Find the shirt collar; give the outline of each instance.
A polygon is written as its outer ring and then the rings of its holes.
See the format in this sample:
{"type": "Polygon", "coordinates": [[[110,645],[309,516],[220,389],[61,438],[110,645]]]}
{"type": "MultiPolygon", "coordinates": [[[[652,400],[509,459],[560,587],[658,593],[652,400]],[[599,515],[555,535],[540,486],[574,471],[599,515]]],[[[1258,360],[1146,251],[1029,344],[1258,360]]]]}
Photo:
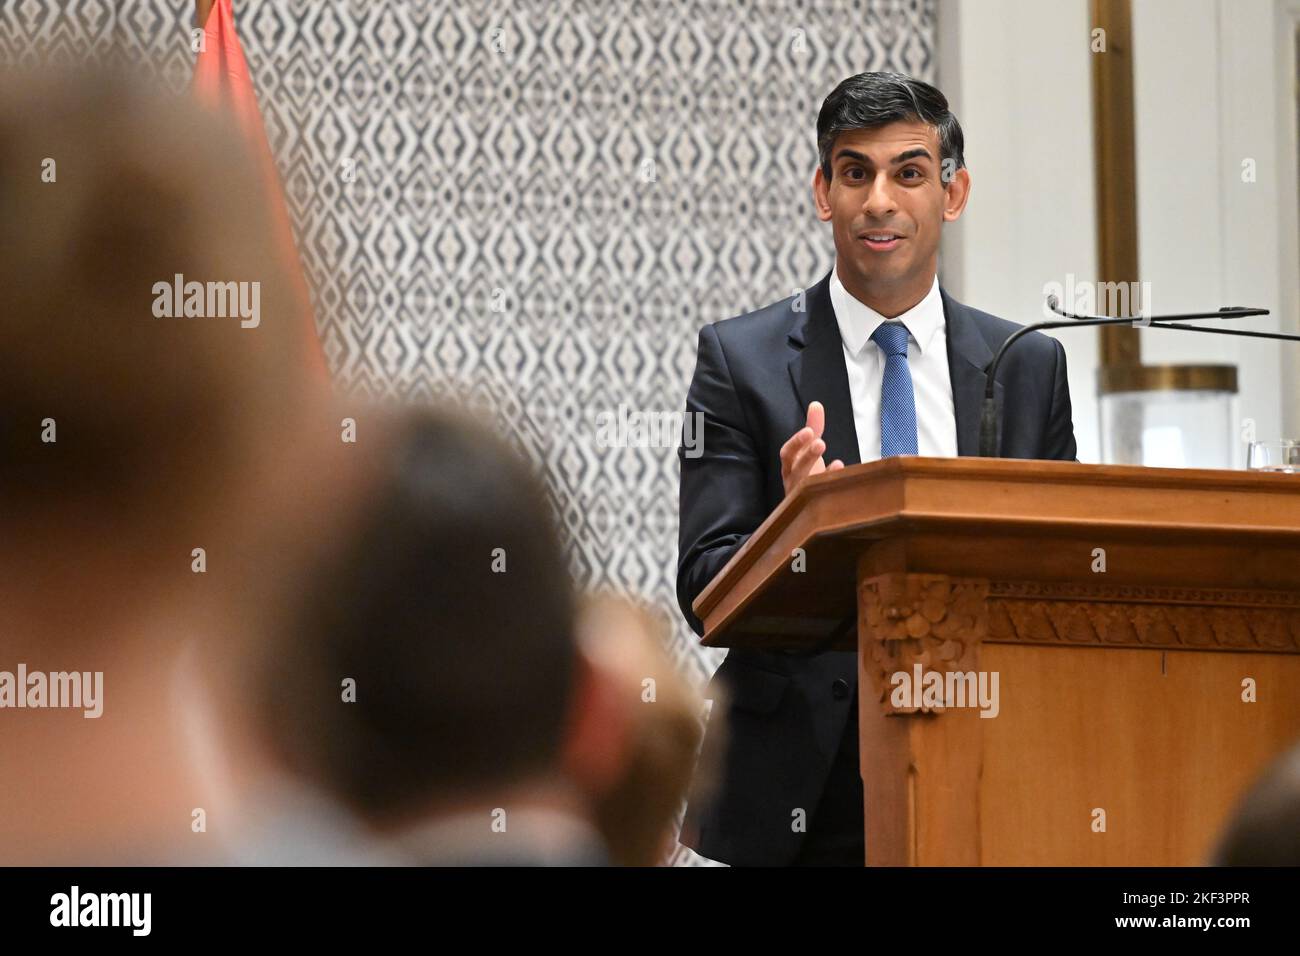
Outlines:
{"type": "MultiPolygon", "coordinates": [[[[850,294],[840,280],[837,263],[831,277],[829,290],[833,308],[844,344],[852,355],[856,356],[870,340],[871,336],[880,324],[889,320],[850,294]]],[[[936,275],[930,290],[919,303],[893,320],[903,323],[922,355],[931,344],[936,333],[944,323],[943,307],[936,275]]]]}
{"type": "Polygon", "coordinates": [[[418,824],[393,838],[384,849],[395,856],[410,856],[425,865],[490,865],[495,861],[516,865],[529,864],[552,866],[583,865],[604,865],[609,859],[603,839],[591,823],[573,814],[555,809],[525,805],[510,810],[508,832],[491,830],[492,818],[482,812],[459,813],[418,824]]]}

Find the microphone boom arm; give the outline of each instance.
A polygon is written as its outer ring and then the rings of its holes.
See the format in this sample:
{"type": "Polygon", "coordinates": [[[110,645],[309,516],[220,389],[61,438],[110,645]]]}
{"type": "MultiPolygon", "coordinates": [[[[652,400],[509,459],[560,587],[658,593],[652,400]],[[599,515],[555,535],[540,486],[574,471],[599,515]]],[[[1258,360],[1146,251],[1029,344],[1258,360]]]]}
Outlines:
{"type": "Polygon", "coordinates": [[[1215,312],[1189,313],[1147,317],[1114,317],[1074,316],[1056,307],[1054,296],[1048,301],[1052,311],[1064,317],[1065,321],[1055,320],[1035,323],[1019,328],[1004,341],[985,370],[986,378],[985,394],[981,414],[980,437],[980,456],[985,457],[998,457],[998,420],[995,396],[996,372],[1009,346],[1028,333],[1041,330],[1085,326],[1129,325],[1135,327],[1156,326],[1181,330],[1262,338],[1300,341],[1300,335],[1244,330],[1216,329],[1184,324],[1178,320],[1199,319],[1231,319],[1271,314],[1268,309],[1235,307],[1224,308],[1215,312]]]}

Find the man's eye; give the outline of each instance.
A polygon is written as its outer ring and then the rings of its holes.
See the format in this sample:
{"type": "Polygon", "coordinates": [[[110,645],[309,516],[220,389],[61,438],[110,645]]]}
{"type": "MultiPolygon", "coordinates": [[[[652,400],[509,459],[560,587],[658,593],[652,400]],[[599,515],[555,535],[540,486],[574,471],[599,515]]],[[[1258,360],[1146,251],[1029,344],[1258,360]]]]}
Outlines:
{"type": "Polygon", "coordinates": [[[848,179],[860,182],[864,175],[862,169],[858,167],[851,167],[844,172],[844,174],[848,179]]]}
{"type": "Polygon", "coordinates": [[[915,167],[907,167],[899,173],[904,179],[913,180],[923,178],[923,173],[915,167]]]}

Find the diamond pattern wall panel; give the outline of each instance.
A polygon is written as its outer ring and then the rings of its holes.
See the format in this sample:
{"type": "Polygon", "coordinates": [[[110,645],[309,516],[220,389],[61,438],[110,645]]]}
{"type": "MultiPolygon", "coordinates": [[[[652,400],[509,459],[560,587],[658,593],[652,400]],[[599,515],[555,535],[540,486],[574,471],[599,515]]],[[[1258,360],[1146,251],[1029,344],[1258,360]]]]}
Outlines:
{"type": "MultiPolygon", "coordinates": [[[[593,588],[611,588],[651,604],[673,622],[673,656],[696,681],[708,678],[721,655],[700,649],[675,608],[677,465],[674,447],[602,448],[595,425],[601,412],[682,410],[699,326],[780,298],[818,278],[833,262],[829,231],[813,216],[809,183],[815,163],[814,120],[822,98],[844,75],[888,68],[933,80],[936,0],[566,0],[235,0],[235,12],[316,301],[319,330],[336,381],[358,395],[461,402],[485,412],[545,472],[578,580],[593,588]]],[[[0,57],[16,61],[44,54],[70,62],[101,55],[126,60],[174,90],[186,87],[192,68],[192,3],[177,0],[0,0],[0,57]]]]}

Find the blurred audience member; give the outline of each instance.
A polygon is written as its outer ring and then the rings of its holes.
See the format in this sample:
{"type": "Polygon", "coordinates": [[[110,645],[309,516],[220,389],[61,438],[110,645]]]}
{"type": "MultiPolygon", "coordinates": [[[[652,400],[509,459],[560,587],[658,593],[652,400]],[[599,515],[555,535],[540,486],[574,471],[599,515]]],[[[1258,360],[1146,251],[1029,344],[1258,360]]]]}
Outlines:
{"type": "Polygon", "coordinates": [[[521,460],[481,425],[442,414],[411,412],[395,425],[384,460],[387,471],[343,546],[315,572],[316,587],[292,629],[295,639],[270,673],[266,696],[267,719],[284,760],[356,812],[398,858],[413,863],[448,865],[597,865],[611,859],[594,821],[594,802],[616,785],[624,769],[626,711],[613,684],[578,652],[571,579],[541,486],[521,460]]]}
{"type": "Polygon", "coordinates": [[[248,651],[267,638],[268,614],[308,540],[323,539],[346,494],[348,468],[323,465],[327,447],[339,448],[336,415],[324,416],[325,397],[305,375],[300,328],[282,320],[286,283],[273,271],[257,178],[233,133],[181,100],[158,97],[117,76],[30,74],[0,77],[0,395],[0,766],[0,862],[14,864],[179,862],[220,857],[218,832],[230,830],[240,779],[206,780],[187,731],[193,701],[177,692],[176,671],[183,644],[210,700],[227,770],[257,775],[241,695],[252,682],[248,651]],[[193,281],[204,291],[172,300],[193,281]]]}
{"type": "Polygon", "coordinates": [[[1238,806],[1222,837],[1212,859],[1213,866],[1300,866],[1300,745],[1296,745],[1274,761],[1238,806]]]}
{"type": "MultiPolygon", "coordinates": [[[[580,633],[585,653],[616,685],[618,703],[628,711],[628,756],[615,786],[598,801],[596,818],[615,864],[647,867],[667,863],[675,845],[675,823],[696,767],[696,756],[701,742],[704,699],[676,669],[665,648],[667,629],[664,623],[629,602],[603,596],[589,601],[580,614],[580,633]]],[[[712,772],[706,759],[699,770],[702,775],[712,772]]]]}

